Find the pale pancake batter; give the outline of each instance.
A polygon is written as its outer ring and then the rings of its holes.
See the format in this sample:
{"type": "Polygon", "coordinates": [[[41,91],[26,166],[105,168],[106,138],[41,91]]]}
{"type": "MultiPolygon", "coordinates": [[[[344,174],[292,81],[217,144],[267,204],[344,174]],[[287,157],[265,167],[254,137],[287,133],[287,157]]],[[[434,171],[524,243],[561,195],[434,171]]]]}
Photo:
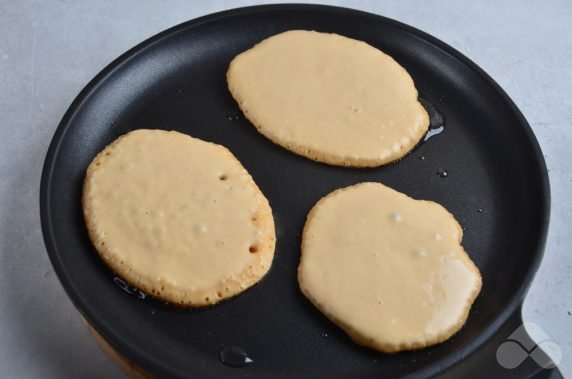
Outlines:
{"type": "Polygon", "coordinates": [[[300,288],[307,298],[329,318],[347,332],[357,343],[385,352],[395,352],[421,348],[441,342],[449,338],[463,326],[472,304],[480,290],[482,281],[479,271],[461,246],[462,230],[455,218],[439,204],[429,201],[416,200],[378,183],[363,183],[332,192],[320,200],[310,212],[303,233],[301,262],[298,271],[300,288]]]}
{"type": "Polygon", "coordinates": [[[136,287],[159,298],[185,306],[205,306],[235,295],[258,282],[269,270],[274,253],[275,241],[274,223],[271,208],[249,174],[225,147],[197,139],[174,131],[148,130],[137,130],[122,136],[97,155],[88,168],[84,184],[83,201],[84,215],[90,237],[99,254],[112,269],[136,287]]]}
{"type": "Polygon", "coordinates": [[[301,30],[292,30],[268,38],[233,59],[227,73],[228,87],[244,114],[256,127],[258,131],[276,143],[294,152],[325,163],[359,167],[379,166],[399,159],[409,152],[427,131],[429,124],[428,114],[418,101],[418,94],[411,77],[394,59],[364,42],[337,35],[301,30]]]}

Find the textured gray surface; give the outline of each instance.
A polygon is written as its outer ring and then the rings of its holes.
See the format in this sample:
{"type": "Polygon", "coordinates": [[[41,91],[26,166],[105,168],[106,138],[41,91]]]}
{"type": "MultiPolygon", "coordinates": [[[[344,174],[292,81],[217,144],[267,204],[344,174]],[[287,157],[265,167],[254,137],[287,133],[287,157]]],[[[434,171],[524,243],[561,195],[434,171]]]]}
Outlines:
{"type": "MultiPolygon", "coordinates": [[[[19,1],[0,0],[0,326],[0,376],[6,378],[121,377],[121,373],[100,351],[85,329],[54,274],[44,249],[39,222],[38,199],[39,180],[44,156],[52,135],[65,111],[82,87],[108,63],[129,48],[166,28],[201,15],[239,6],[263,3],[258,1],[213,1],[207,2],[175,1],[159,2],[128,0],[119,2],[19,1]]],[[[572,261],[571,204],[572,180],[570,147],[572,143],[572,69],[572,3],[564,1],[486,1],[482,2],[432,1],[373,1],[331,1],[326,3],[350,7],[385,15],[424,30],[456,48],[473,60],[498,81],[520,108],[531,124],[546,157],[552,186],[552,219],[545,257],[524,305],[524,320],[535,323],[559,345],[563,353],[561,368],[565,376],[572,376],[572,261]]]]}

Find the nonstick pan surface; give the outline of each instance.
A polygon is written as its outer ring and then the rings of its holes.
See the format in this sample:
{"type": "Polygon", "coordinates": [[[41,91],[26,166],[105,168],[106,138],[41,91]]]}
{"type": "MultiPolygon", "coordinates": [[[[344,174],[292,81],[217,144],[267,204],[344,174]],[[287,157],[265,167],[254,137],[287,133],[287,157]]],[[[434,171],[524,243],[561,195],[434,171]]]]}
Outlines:
{"type": "Polygon", "coordinates": [[[354,378],[444,374],[479,352],[507,320],[516,317],[542,255],[549,217],[549,188],[546,167],[532,131],[520,112],[495,82],[466,57],[431,36],[397,22],[379,16],[342,8],[308,5],[274,5],[231,10],[184,23],[147,40],[113,62],[86,86],[65,114],[48,150],[41,183],[41,217],[47,250],[61,283],[80,312],[115,348],[144,369],[161,377],[250,378],[266,377],[327,378],[354,378]],[[81,191],[86,168],[96,153],[122,134],[141,127],[175,130],[228,147],[249,171],[273,207],[278,239],[272,268],[263,281],[240,296],[205,310],[180,310],[151,299],[122,283],[100,260],[87,235],[82,216],[81,191]],[[386,355],[356,345],[304,298],[297,286],[296,271],[300,255],[300,237],[306,215],[317,200],[335,189],[365,181],[378,181],[415,198],[437,201],[450,210],[465,228],[463,245],[482,272],[484,285],[464,328],[447,342],[420,351],[386,355]],[[399,162],[375,169],[356,169],[328,166],[296,155],[270,142],[245,120],[227,89],[225,74],[231,58],[265,38],[288,29],[307,29],[336,33],[364,41],[393,56],[412,75],[420,94],[444,116],[444,131],[421,144],[399,162]],[[219,352],[230,344],[242,347],[254,362],[242,368],[232,368],[220,363],[219,352]]]}

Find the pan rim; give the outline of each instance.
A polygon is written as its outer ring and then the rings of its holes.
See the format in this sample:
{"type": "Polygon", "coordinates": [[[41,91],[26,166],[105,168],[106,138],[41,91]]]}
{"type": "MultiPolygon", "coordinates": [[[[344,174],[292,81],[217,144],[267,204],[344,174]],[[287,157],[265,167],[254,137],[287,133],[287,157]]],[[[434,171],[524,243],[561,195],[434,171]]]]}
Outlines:
{"type": "Polygon", "coordinates": [[[42,232],[47,252],[59,280],[67,295],[83,317],[118,351],[145,369],[150,371],[178,377],[184,374],[145,354],[124,341],[108,321],[98,319],[89,309],[82,297],[74,288],[65,273],[54,233],[51,215],[51,184],[57,156],[66,133],[73,124],[75,116],[96,90],[102,85],[118,70],[142,53],[165,40],[189,29],[195,28],[201,25],[249,14],[288,11],[318,11],[370,18],[378,22],[387,24],[424,41],[436,47],[474,72],[497,93],[522,127],[529,142],[541,181],[538,186],[541,191],[539,197],[541,213],[540,228],[537,232],[539,237],[535,246],[530,248],[535,254],[523,279],[513,297],[486,327],[467,343],[451,353],[423,368],[416,371],[411,375],[432,376],[462,361],[464,357],[470,354],[486,342],[515,311],[519,311],[525,296],[543,257],[550,217],[550,185],[545,161],[538,142],[530,126],[518,108],[505,92],[486,72],[464,55],[445,43],[426,33],[403,23],[380,15],[354,9],[334,6],[313,4],[269,4],[236,8],[207,15],[178,24],[147,39],[127,51],[111,62],[92,79],[80,92],[66,111],[56,130],[48,148],[43,166],[40,184],[40,215],[42,232]]]}

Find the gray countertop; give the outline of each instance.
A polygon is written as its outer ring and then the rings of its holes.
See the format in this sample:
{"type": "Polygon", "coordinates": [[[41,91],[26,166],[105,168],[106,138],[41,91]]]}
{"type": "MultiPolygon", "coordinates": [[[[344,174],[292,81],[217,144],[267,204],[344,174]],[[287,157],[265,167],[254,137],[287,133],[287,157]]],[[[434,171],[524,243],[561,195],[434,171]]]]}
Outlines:
{"type": "MultiPolygon", "coordinates": [[[[132,46],[169,27],[199,16],[229,8],[263,3],[259,1],[173,1],[157,2],[136,0],[112,1],[0,1],[0,326],[0,377],[8,378],[122,377],[118,368],[100,351],[65,294],[54,273],[46,254],[40,229],[38,195],[40,174],[48,144],[63,114],[83,86],[107,64],[132,46]]],[[[360,9],[393,18],[418,28],[453,46],[478,64],[502,86],[528,119],[540,143],[548,165],[552,190],[552,216],[545,257],[524,304],[523,320],[537,324],[557,345],[555,356],[562,352],[560,367],[565,376],[572,376],[572,255],[571,210],[572,174],[571,170],[572,120],[572,3],[564,1],[502,1],[460,2],[451,0],[433,1],[356,1],[319,2],[360,9]]]]}

